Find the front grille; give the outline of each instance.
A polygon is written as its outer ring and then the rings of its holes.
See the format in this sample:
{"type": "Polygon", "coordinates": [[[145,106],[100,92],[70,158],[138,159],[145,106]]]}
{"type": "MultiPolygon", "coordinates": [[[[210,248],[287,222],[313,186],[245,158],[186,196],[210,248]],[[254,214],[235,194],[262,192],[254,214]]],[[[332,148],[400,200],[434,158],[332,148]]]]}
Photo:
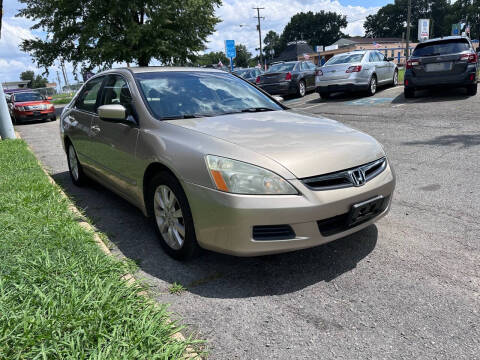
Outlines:
{"type": "Polygon", "coordinates": [[[380,214],[385,211],[388,206],[389,202],[389,195],[384,200],[382,206],[378,208],[375,212],[366,217],[363,217],[361,221],[350,224],[349,222],[350,216],[349,218],[350,213],[346,213],[329,218],[318,221],[317,222],[319,230],[323,236],[330,236],[350,229],[368,221],[372,219],[380,214]]]}
{"type": "Polygon", "coordinates": [[[258,241],[279,240],[293,239],[296,236],[295,233],[290,225],[266,225],[264,226],[253,226],[253,239],[258,241]]]}
{"type": "Polygon", "coordinates": [[[378,175],[385,170],[387,164],[386,157],[380,159],[357,167],[323,175],[300,179],[308,188],[314,190],[330,190],[363,185],[378,175]]]}

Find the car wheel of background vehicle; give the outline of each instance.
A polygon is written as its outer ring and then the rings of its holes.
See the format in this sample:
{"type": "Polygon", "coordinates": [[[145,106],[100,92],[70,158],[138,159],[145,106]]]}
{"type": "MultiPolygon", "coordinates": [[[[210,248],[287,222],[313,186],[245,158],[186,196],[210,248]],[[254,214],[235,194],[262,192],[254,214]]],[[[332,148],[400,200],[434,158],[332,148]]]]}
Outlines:
{"type": "Polygon", "coordinates": [[[373,75],[369,83],[368,94],[371,96],[375,95],[377,88],[377,79],[375,75],[373,75]]]}
{"type": "Polygon", "coordinates": [[[319,93],[321,99],[325,99],[325,100],[330,98],[330,93],[324,92],[323,93],[319,93]]]}
{"type": "Polygon", "coordinates": [[[398,70],[395,70],[394,73],[393,78],[393,82],[392,84],[394,87],[398,85],[398,70]]]}
{"type": "Polygon", "coordinates": [[[477,89],[478,85],[476,84],[471,85],[467,86],[467,93],[468,95],[473,96],[477,94],[477,89]]]}
{"type": "Polygon", "coordinates": [[[73,183],[77,186],[83,186],[86,182],[86,176],[83,171],[83,170],[79,161],[75,150],[72,144],[68,142],[67,151],[67,159],[69,170],[70,176],[73,183]]]}
{"type": "Polygon", "coordinates": [[[199,251],[199,247],[196,238],[192,215],[186,196],[180,184],[174,176],[167,172],[160,172],[150,181],[148,190],[149,211],[152,216],[153,224],[161,244],[165,251],[172,257],[178,260],[187,260],[196,256],[199,251]]]}
{"type": "Polygon", "coordinates": [[[298,94],[300,97],[304,97],[306,93],[306,87],[305,82],[304,80],[300,80],[298,86],[298,94]]]}
{"type": "Polygon", "coordinates": [[[405,87],[404,90],[404,97],[407,98],[413,98],[415,95],[415,89],[411,88],[409,88],[405,87]]]}

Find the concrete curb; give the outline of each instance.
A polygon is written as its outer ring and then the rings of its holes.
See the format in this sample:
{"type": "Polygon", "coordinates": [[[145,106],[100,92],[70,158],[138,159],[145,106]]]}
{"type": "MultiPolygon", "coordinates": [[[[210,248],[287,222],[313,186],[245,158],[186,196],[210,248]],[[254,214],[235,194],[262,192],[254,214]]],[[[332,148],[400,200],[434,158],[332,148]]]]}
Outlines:
{"type": "MultiPolygon", "coordinates": [[[[114,256],[110,250],[102,240],[96,228],[86,221],[84,216],[78,208],[73,203],[66,193],[63,190],[54,180],[37,157],[31,147],[27,144],[29,151],[34,155],[37,160],[37,162],[47,177],[49,182],[56,187],[62,196],[68,200],[69,204],[69,209],[73,214],[77,216],[77,223],[82,227],[93,234],[94,241],[103,253],[108,256],[114,256]]],[[[128,286],[133,286],[137,285],[137,281],[133,274],[129,273],[122,276],[122,280],[126,282],[128,286]]],[[[193,348],[187,347],[184,359],[194,359],[201,360],[202,358],[197,354],[193,348]]],[[[185,337],[180,331],[172,335],[172,339],[179,341],[186,341],[185,337]]],[[[150,300],[154,306],[158,306],[158,304],[155,300],[151,299],[146,291],[142,291],[138,294],[150,300]]],[[[19,133],[15,130],[16,139],[22,139],[19,133]]],[[[171,323],[171,319],[167,319],[167,322],[171,323]]]]}

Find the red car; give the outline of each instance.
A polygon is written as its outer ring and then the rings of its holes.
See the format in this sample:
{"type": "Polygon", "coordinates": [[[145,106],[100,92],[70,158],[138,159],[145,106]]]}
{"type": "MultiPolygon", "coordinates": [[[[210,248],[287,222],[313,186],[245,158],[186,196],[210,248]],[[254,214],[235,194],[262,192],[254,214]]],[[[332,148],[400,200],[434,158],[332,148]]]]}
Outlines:
{"type": "Polygon", "coordinates": [[[20,92],[11,94],[10,99],[8,100],[10,112],[13,122],[15,123],[27,121],[44,120],[55,121],[56,117],[54,105],[49,102],[50,98],[46,98],[39,93],[31,91],[33,92],[20,92]]]}

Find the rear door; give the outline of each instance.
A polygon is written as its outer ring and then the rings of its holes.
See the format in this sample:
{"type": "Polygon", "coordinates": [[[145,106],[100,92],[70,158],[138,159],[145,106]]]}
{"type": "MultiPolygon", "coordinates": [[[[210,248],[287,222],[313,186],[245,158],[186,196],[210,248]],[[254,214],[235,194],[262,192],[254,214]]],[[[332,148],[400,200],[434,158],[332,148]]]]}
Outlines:
{"type": "MultiPolygon", "coordinates": [[[[136,188],[136,178],[138,171],[135,156],[136,147],[139,131],[138,127],[131,124],[117,122],[100,118],[96,112],[93,116],[92,126],[92,149],[96,153],[97,169],[101,177],[112,187],[127,197],[132,198],[136,188]]],[[[126,108],[128,116],[134,117],[138,124],[138,118],[135,111],[132,97],[128,82],[124,77],[118,74],[107,76],[103,90],[99,105],[121,104],[126,108]]]]}
{"type": "Polygon", "coordinates": [[[377,67],[379,75],[379,81],[383,83],[389,80],[390,80],[389,75],[389,63],[390,62],[386,61],[386,56],[376,50],[375,55],[377,59],[377,67]]]}
{"type": "Polygon", "coordinates": [[[315,87],[315,69],[312,63],[305,61],[306,62],[302,62],[302,70],[304,78],[306,83],[307,89],[311,89],[315,87]],[[312,64],[312,66],[309,65],[312,64]]]}
{"type": "Polygon", "coordinates": [[[458,75],[466,71],[468,66],[468,62],[460,59],[462,53],[474,52],[470,44],[466,38],[458,38],[424,43],[417,45],[412,55],[411,60],[415,60],[419,63],[413,67],[412,70],[417,78],[428,78],[441,76],[458,75]]]}
{"type": "Polygon", "coordinates": [[[76,100],[72,110],[70,112],[64,119],[65,125],[68,129],[68,135],[73,144],[81,163],[90,169],[94,163],[95,153],[90,146],[91,134],[91,128],[92,116],[95,114],[98,103],[99,96],[102,83],[105,78],[106,77],[103,76],[90,79],[85,85],[76,100]]]}

